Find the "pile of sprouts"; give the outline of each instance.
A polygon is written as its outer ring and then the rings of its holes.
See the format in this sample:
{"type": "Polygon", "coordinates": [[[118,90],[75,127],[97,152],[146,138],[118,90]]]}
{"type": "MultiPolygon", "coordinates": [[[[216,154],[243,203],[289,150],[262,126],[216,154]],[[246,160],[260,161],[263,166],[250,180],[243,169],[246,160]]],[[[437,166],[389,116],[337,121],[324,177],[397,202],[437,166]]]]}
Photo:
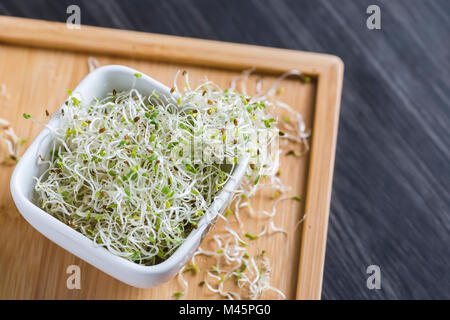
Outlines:
{"type": "MultiPolygon", "coordinates": [[[[268,131],[276,120],[265,111],[265,102],[233,91],[222,90],[209,81],[192,90],[186,80],[186,91],[180,94],[176,82],[169,96],[156,92],[146,96],[134,89],[121,92],[114,90],[101,99],[96,99],[87,103],[76,93],[72,93],[61,110],[62,123],[57,129],[51,129],[54,137],[50,154],[39,156],[39,160],[46,168],[41,176],[37,177],[35,187],[41,207],[47,212],[107,249],[114,254],[139,264],[154,265],[167,259],[179,247],[208,211],[216,196],[224,187],[230,178],[234,168],[245,157],[250,157],[249,175],[255,186],[263,173],[271,169],[272,157],[263,157],[264,148],[277,138],[273,133],[262,142],[254,137],[257,131],[268,131]]],[[[139,81],[141,74],[135,74],[135,81],[139,81]]]]}
{"type": "MultiPolygon", "coordinates": [[[[215,218],[215,212],[208,211],[218,194],[225,189],[237,165],[244,161],[249,163],[244,179],[239,187],[233,191],[234,208],[218,214],[227,224],[224,233],[214,235],[216,247],[212,252],[199,248],[192,259],[192,263],[181,270],[179,276],[185,286],[184,291],[175,293],[178,299],[189,290],[182,273],[189,270],[198,271],[194,257],[201,255],[214,257],[217,263],[207,274],[207,278],[202,282],[209,290],[229,299],[258,299],[268,289],[285,298],[284,293],[270,285],[270,263],[264,251],[254,257],[246,252],[248,241],[276,232],[287,233],[283,229],[276,227],[273,220],[278,202],[291,199],[299,200],[298,196],[284,195],[290,188],[281,183],[278,166],[281,149],[277,148],[279,138],[300,143],[307,151],[307,132],[301,115],[286,104],[270,99],[277,94],[279,82],[290,75],[302,76],[296,71],[287,72],[280,77],[267,92],[262,93],[259,81],[254,96],[247,94],[245,85],[251,70],[232,80],[229,88],[223,89],[207,79],[197,87],[191,87],[187,72],[177,73],[170,94],[154,91],[145,95],[134,88],[143,75],[136,73],[130,90],[122,91],[113,90],[104,97],[85,102],[78,92],[73,92],[60,110],[61,124],[58,128],[48,127],[54,137],[50,153],[39,156],[38,161],[43,165],[44,171],[36,180],[35,189],[38,203],[45,211],[116,255],[140,265],[155,265],[168,259],[205,217],[209,222],[215,218]],[[238,211],[243,207],[249,208],[251,216],[263,215],[270,218],[266,227],[257,235],[246,233],[238,211]],[[249,199],[262,189],[275,189],[273,209],[256,211],[250,207],[249,199]],[[224,290],[224,282],[231,277],[245,294],[224,290]],[[283,122],[272,111],[281,107],[294,118],[283,122]],[[232,228],[227,217],[231,212],[239,224],[239,231],[232,228]],[[180,75],[185,79],[181,90],[177,83],[180,75]],[[241,91],[236,89],[236,83],[241,83],[241,91]],[[278,130],[282,123],[283,131],[278,130]]],[[[89,61],[90,72],[99,64],[95,61],[89,61]]],[[[24,114],[25,118],[35,121],[30,115],[24,114]]]]}
{"type": "MultiPolygon", "coordinates": [[[[237,93],[236,86],[240,83],[240,95],[246,97],[250,103],[257,101],[265,106],[264,111],[271,124],[285,144],[269,150],[266,144],[256,146],[260,151],[264,151],[269,154],[259,166],[250,159],[250,163],[247,173],[238,189],[234,190],[233,205],[219,217],[225,221],[225,229],[217,232],[212,238],[213,242],[212,249],[206,250],[200,247],[194,255],[190,264],[185,266],[178,275],[185,289],[174,294],[175,298],[180,298],[188,291],[188,283],[183,275],[187,270],[197,274],[200,270],[196,263],[196,256],[206,256],[214,259],[215,263],[210,269],[205,272],[206,278],[199,285],[205,287],[210,291],[226,299],[259,299],[267,292],[272,291],[282,299],[286,298],[285,294],[280,290],[270,285],[270,277],[271,269],[269,259],[265,250],[253,255],[249,254],[248,247],[251,241],[270,234],[279,233],[287,235],[287,231],[276,226],[273,219],[277,212],[277,207],[280,202],[288,200],[301,201],[300,197],[296,195],[288,195],[291,187],[283,184],[280,178],[279,157],[283,151],[282,146],[286,146],[288,141],[295,143],[300,146],[300,152],[294,149],[288,151],[286,155],[301,156],[309,150],[308,138],[310,134],[306,129],[302,115],[285,103],[275,99],[280,92],[279,83],[288,76],[297,76],[304,82],[311,82],[310,78],[295,70],[284,73],[274,82],[268,91],[263,93],[261,89],[261,79],[257,82],[255,95],[251,96],[247,94],[246,86],[249,76],[253,70],[248,70],[232,80],[230,87],[226,92],[237,93]],[[244,207],[252,218],[263,217],[268,219],[266,225],[259,234],[251,234],[245,231],[245,226],[240,216],[240,212],[244,207]],[[272,198],[273,203],[271,208],[257,211],[251,205],[250,200],[262,190],[272,190],[273,194],[272,198]],[[231,214],[238,223],[238,228],[233,228],[230,219],[231,214]],[[233,282],[239,291],[232,291],[226,282],[233,282]],[[280,110],[285,114],[281,118],[275,113],[280,110]]],[[[304,221],[306,214],[296,224],[295,229],[304,221]]],[[[184,91],[190,92],[189,84],[184,91]]]]}

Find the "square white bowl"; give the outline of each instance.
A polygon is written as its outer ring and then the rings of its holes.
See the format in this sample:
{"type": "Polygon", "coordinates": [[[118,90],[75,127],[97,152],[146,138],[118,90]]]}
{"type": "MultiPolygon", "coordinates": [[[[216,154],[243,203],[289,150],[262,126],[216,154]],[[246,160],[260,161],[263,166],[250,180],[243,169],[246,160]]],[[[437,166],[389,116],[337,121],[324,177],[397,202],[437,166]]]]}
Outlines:
{"type": "MultiPolygon", "coordinates": [[[[44,167],[37,162],[38,154],[45,155],[49,153],[53,139],[53,134],[48,128],[44,128],[22,156],[12,175],[10,183],[11,193],[17,208],[25,219],[36,229],[50,240],[92,265],[113,277],[132,286],[144,288],[157,286],[171,279],[189,259],[199,246],[201,241],[215,221],[218,213],[223,211],[229,204],[232,198],[232,190],[236,189],[246,170],[248,161],[244,160],[236,167],[230,180],[216,198],[208,212],[179,248],[165,261],[153,266],[143,266],[114,255],[106,249],[97,245],[91,240],[44,211],[33,202],[35,181],[33,177],[39,176],[44,167]]],[[[74,90],[74,93],[80,94],[84,101],[91,101],[96,97],[102,97],[115,89],[119,91],[130,89],[135,78],[134,74],[139,72],[143,76],[137,80],[135,86],[138,91],[149,96],[153,90],[161,94],[170,95],[169,88],[139,71],[124,66],[112,65],[99,68],[86,76],[74,90]]],[[[48,125],[53,128],[57,127],[61,120],[61,114],[59,110],[52,118],[48,125]]]]}

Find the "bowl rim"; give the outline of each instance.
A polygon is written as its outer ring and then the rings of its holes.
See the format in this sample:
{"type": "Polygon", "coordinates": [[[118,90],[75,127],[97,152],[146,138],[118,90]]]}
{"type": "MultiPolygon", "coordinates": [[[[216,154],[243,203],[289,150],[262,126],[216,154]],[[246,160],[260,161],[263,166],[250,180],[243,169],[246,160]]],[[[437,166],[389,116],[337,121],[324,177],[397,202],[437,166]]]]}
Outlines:
{"type": "MultiPolygon", "coordinates": [[[[33,222],[37,218],[53,231],[74,242],[73,245],[84,251],[88,250],[93,258],[103,258],[107,264],[115,263],[122,267],[142,273],[163,273],[172,270],[189,252],[189,246],[200,237],[203,239],[219,215],[219,210],[226,208],[225,204],[230,201],[232,193],[242,178],[248,163],[248,159],[244,159],[235,169],[230,179],[219,193],[209,208],[210,212],[203,217],[199,223],[197,229],[192,230],[182,244],[172,254],[169,258],[157,264],[148,266],[133,262],[114,254],[102,246],[98,246],[91,240],[78,231],[70,227],[48,213],[35,204],[31,199],[34,193],[34,187],[31,197],[26,196],[21,187],[20,179],[26,163],[33,157],[37,158],[37,150],[41,143],[52,132],[45,126],[26,150],[14,169],[10,182],[11,194],[19,212],[33,227],[50,240],[88,263],[93,264],[80,254],[76,254],[73,250],[65,248],[61,243],[50,238],[49,233],[38,229],[33,222]]],[[[164,94],[171,94],[168,87],[140,71],[123,65],[107,65],[96,69],[83,78],[73,91],[74,94],[80,92],[98,73],[113,72],[122,72],[133,75],[137,73],[143,75],[137,81],[145,80],[164,94]]],[[[66,105],[62,104],[60,108],[54,114],[48,123],[49,126],[53,126],[61,120],[58,116],[61,109],[66,105]]],[[[101,267],[93,266],[105,272],[101,267]]]]}

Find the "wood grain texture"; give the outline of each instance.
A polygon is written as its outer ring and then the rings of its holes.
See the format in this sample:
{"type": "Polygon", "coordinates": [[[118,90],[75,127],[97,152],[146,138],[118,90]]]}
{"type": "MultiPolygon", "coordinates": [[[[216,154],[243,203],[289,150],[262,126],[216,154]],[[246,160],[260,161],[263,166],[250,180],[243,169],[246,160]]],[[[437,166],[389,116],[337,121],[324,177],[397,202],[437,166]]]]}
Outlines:
{"type": "Polygon", "coordinates": [[[0,13],[65,22],[65,10],[69,4],[79,4],[82,10],[82,23],[93,25],[176,35],[336,54],[343,59],[346,65],[329,228],[323,292],[324,299],[423,299],[450,298],[450,280],[447,273],[450,263],[450,160],[450,86],[449,82],[450,56],[448,41],[450,33],[450,2],[446,0],[357,0],[322,0],[220,1],[202,0],[180,1],[108,1],[108,6],[100,1],[1,0],[0,13]],[[382,290],[367,290],[365,268],[371,264],[380,265],[382,273],[382,290]],[[366,8],[372,4],[379,4],[382,15],[382,30],[371,31],[366,28],[366,8]]]}
{"type": "MultiPolygon", "coordinates": [[[[344,65],[337,57],[327,55],[156,35],[83,26],[82,30],[69,30],[64,24],[6,17],[0,17],[1,83],[5,83],[11,98],[8,102],[17,107],[2,110],[0,116],[10,120],[20,136],[32,141],[35,136],[36,124],[22,119],[22,112],[30,113],[40,120],[45,121],[45,110],[55,111],[64,99],[66,88],[73,88],[87,73],[87,62],[89,55],[94,55],[102,64],[121,64],[130,66],[152,76],[169,86],[177,70],[188,70],[192,80],[198,82],[205,76],[224,87],[244,69],[255,68],[255,74],[250,77],[247,87],[252,93],[259,78],[263,79],[263,90],[268,90],[277,77],[288,70],[297,69],[315,77],[313,82],[303,83],[297,78],[282,80],[283,92],[278,97],[302,113],[307,127],[312,131],[311,150],[303,159],[283,155],[281,165],[285,172],[282,176],[283,181],[293,189],[288,194],[299,195],[304,201],[304,205],[290,199],[277,206],[279,213],[273,222],[288,231],[288,238],[281,234],[274,234],[257,240],[248,248],[250,254],[258,254],[264,247],[272,261],[272,284],[286,292],[289,298],[319,299],[321,292],[332,178],[344,65]],[[25,97],[19,94],[19,87],[27,87],[25,97]],[[300,228],[298,223],[306,213],[306,217],[300,228]],[[56,93],[49,98],[49,92],[56,93]]],[[[174,292],[182,290],[175,279],[165,285],[146,290],[131,288],[105,275],[46,240],[23,221],[12,206],[9,193],[5,187],[0,195],[0,203],[5,209],[0,227],[1,241],[9,244],[8,248],[0,251],[0,272],[4,274],[15,273],[1,280],[0,296],[6,298],[108,298],[151,298],[163,299],[170,298],[174,292]],[[82,265],[84,289],[73,291],[66,288],[67,273],[61,271],[70,264],[82,265]],[[21,252],[26,263],[11,255],[12,252],[21,252]],[[28,238],[39,246],[29,250],[28,238]]],[[[215,297],[198,286],[199,276],[187,277],[190,289],[185,298],[192,299],[215,297]]],[[[247,232],[254,234],[263,229],[267,219],[253,219],[244,211],[242,218],[247,232]]],[[[273,192],[266,192],[250,201],[256,211],[271,206],[273,192]]],[[[202,245],[207,249],[212,236],[224,226],[219,224],[202,245]]],[[[11,170],[2,167],[0,178],[7,181],[11,170]]],[[[200,270],[206,267],[206,259],[199,259],[200,270]]]]}

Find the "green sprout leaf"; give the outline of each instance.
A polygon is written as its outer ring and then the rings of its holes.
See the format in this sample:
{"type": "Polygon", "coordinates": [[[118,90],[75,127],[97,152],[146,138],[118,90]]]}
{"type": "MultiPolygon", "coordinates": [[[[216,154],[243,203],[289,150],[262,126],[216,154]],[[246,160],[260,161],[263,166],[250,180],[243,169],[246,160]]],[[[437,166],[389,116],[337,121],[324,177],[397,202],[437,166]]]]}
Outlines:
{"type": "Polygon", "coordinates": [[[249,238],[250,240],[254,240],[258,238],[258,235],[254,235],[247,232],[246,234],[245,232],[245,237],[249,238]]]}

